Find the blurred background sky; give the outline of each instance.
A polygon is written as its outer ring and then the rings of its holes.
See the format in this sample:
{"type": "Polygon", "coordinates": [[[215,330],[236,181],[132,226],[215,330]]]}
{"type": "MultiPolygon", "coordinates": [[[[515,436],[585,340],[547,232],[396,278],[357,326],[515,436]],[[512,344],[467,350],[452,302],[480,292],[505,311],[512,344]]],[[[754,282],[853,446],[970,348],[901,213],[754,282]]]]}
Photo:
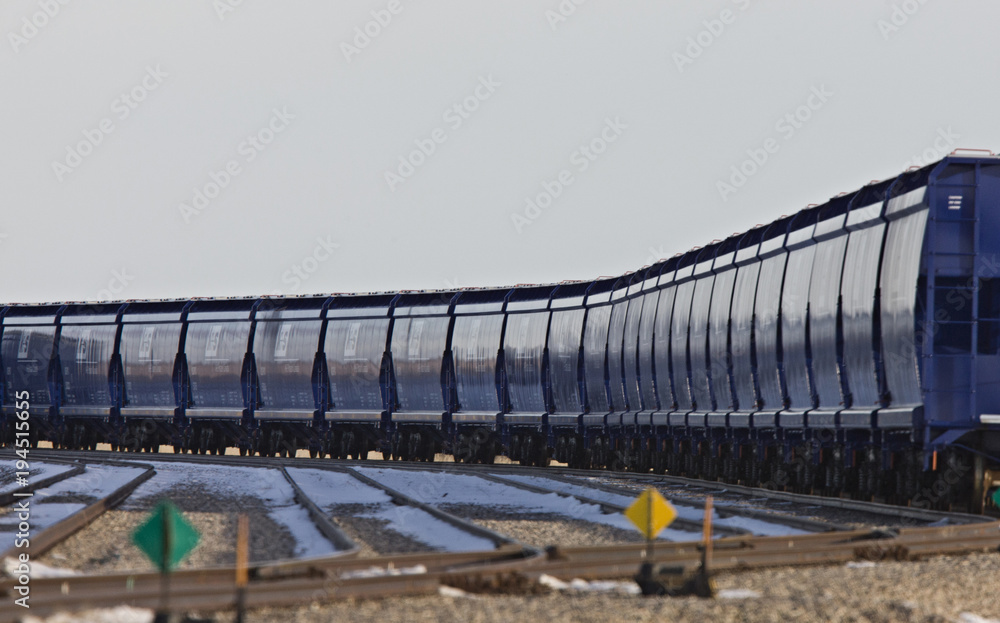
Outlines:
{"type": "Polygon", "coordinates": [[[0,254],[3,302],[347,292],[538,283],[618,274],[768,221],[964,147],[1000,149],[996,83],[1000,57],[994,50],[1000,4],[983,0],[674,1],[512,0],[488,3],[453,0],[321,2],[317,0],[107,0],[95,3],[61,0],[6,0],[0,7],[0,175],[3,205],[0,254]]]}

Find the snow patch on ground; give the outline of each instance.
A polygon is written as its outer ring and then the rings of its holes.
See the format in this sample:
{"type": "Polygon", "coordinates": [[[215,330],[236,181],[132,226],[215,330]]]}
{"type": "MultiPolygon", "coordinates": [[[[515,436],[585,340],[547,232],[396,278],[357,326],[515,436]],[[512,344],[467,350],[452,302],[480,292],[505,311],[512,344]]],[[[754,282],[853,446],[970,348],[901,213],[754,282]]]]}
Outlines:
{"type": "Polygon", "coordinates": [[[556,591],[575,592],[582,592],[615,593],[633,595],[641,594],[641,588],[634,582],[614,581],[588,581],[580,579],[573,579],[569,582],[565,582],[555,577],[543,574],[538,579],[539,583],[556,591]]]}
{"type": "MultiPolygon", "coordinates": [[[[713,510],[713,523],[716,525],[746,530],[752,534],[762,536],[791,536],[809,534],[809,532],[782,524],[774,523],[761,519],[732,515],[723,519],[719,518],[717,510],[713,510]]],[[[695,509],[703,516],[705,512],[701,509],[695,509]]]]}
{"type": "Polygon", "coordinates": [[[384,492],[368,485],[347,473],[303,468],[287,468],[288,473],[309,497],[321,507],[346,504],[376,504],[391,503],[391,498],[384,492]]]}
{"type": "Polygon", "coordinates": [[[239,467],[216,465],[194,465],[187,463],[150,462],[156,470],[154,477],[142,484],[122,507],[127,510],[140,508],[139,501],[160,496],[174,487],[199,487],[222,498],[250,497],[259,499],[267,509],[270,518],[287,528],[296,541],[295,556],[322,556],[331,554],[337,551],[334,545],[322,535],[309,516],[307,511],[295,501],[293,490],[279,470],[267,468],[239,467]]]}
{"type": "Polygon", "coordinates": [[[441,585],[438,589],[438,594],[443,597],[458,598],[476,599],[476,597],[460,589],[449,586],[441,585]]]}
{"type": "MultiPolygon", "coordinates": [[[[558,514],[574,519],[607,525],[629,531],[636,531],[634,525],[621,513],[606,514],[596,505],[582,503],[578,500],[561,496],[555,493],[541,494],[494,482],[470,475],[396,469],[353,467],[359,472],[411,497],[431,505],[468,505],[485,506],[508,512],[531,514],[558,514]]],[[[692,532],[667,529],[662,532],[659,538],[670,541],[692,540],[692,532]]]]}
{"type": "MultiPolygon", "coordinates": [[[[29,484],[40,481],[75,468],[71,465],[50,463],[32,462],[27,479],[29,484]]],[[[0,493],[6,493],[20,488],[15,479],[16,475],[14,469],[9,469],[0,474],[5,481],[9,474],[10,481],[0,485],[0,493]]]]}
{"type": "Polygon", "coordinates": [[[44,619],[32,616],[24,617],[24,623],[149,623],[153,621],[154,615],[153,610],[134,608],[127,606],[120,606],[114,608],[89,610],[76,613],[58,613],[44,619]]]}
{"type": "Polygon", "coordinates": [[[158,496],[175,487],[200,487],[207,491],[226,497],[254,497],[266,502],[278,503],[286,501],[293,496],[290,487],[279,470],[267,468],[243,467],[236,467],[217,465],[148,461],[154,467],[156,474],[140,486],[122,508],[135,508],[137,501],[158,496]]]}
{"type": "Polygon", "coordinates": [[[762,595],[756,591],[749,589],[725,589],[717,591],[717,598],[724,599],[747,599],[758,598],[762,595]]]}
{"type": "MultiPolygon", "coordinates": [[[[59,482],[49,487],[36,491],[33,496],[19,499],[15,506],[23,501],[27,501],[29,516],[28,521],[32,533],[35,534],[54,525],[87,507],[87,502],[65,502],[47,503],[46,499],[58,496],[90,496],[94,498],[105,497],[140,475],[144,470],[140,468],[88,465],[84,473],[59,482]]],[[[19,519],[15,513],[0,517],[0,552],[14,545],[19,519]]]]}
{"type": "Polygon", "coordinates": [[[391,506],[372,513],[367,513],[360,516],[387,521],[390,529],[439,550],[454,552],[491,550],[496,547],[492,541],[472,535],[438,519],[418,508],[403,506],[391,506]]]}
{"type": "MultiPolygon", "coordinates": [[[[634,502],[636,496],[631,497],[581,485],[559,481],[540,476],[493,474],[503,478],[573,495],[578,495],[606,503],[627,507],[634,502]]],[[[720,526],[742,529],[761,536],[787,536],[803,534],[808,532],[764,520],[732,515],[725,518],[720,518],[717,510],[713,510],[713,523],[720,526]]],[[[704,519],[704,512],[702,508],[671,502],[678,514],[678,518],[700,522],[704,519]]],[[[729,515],[728,509],[723,508],[723,512],[729,515]]]]}
{"type": "MultiPolygon", "coordinates": [[[[30,578],[46,578],[67,577],[80,575],[79,571],[48,566],[38,562],[30,561],[30,578]]],[[[3,571],[10,577],[16,577],[19,575],[17,568],[21,563],[13,557],[8,557],[3,560],[3,571]]]]}
{"type": "Polygon", "coordinates": [[[492,474],[492,475],[513,481],[574,495],[585,497],[607,503],[626,507],[634,501],[635,497],[630,497],[571,483],[551,479],[544,477],[515,474],[492,474]]]}
{"type": "Polygon", "coordinates": [[[427,574],[427,568],[423,565],[417,565],[412,567],[404,567],[400,568],[390,567],[386,568],[373,566],[366,569],[362,569],[341,573],[339,577],[342,579],[365,578],[370,578],[427,574]]]}
{"type": "Polygon", "coordinates": [[[357,517],[375,519],[388,522],[387,528],[436,549],[453,552],[491,550],[495,548],[492,541],[472,535],[417,508],[409,506],[399,506],[393,503],[391,497],[381,490],[363,483],[349,474],[340,472],[289,467],[288,472],[302,489],[318,506],[328,511],[342,504],[358,504],[373,507],[371,511],[357,514],[357,517]]]}
{"type": "Polygon", "coordinates": [[[35,503],[43,502],[45,498],[52,496],[71,495],[87,495],[96,498],[102,498],[112,493],[136,478],[146,470],[144,468],[101,465],[87,465],[84,473],[56,483],[49,487],[36,491],[32,499],[35,503]]]}

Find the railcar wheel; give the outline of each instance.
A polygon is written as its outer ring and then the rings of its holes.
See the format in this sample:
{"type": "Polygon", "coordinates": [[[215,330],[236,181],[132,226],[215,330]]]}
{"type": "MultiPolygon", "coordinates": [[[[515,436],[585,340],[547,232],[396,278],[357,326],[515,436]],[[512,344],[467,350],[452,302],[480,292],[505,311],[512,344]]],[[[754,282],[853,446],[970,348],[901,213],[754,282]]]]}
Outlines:
{"type": "Polygon", "coordinates": [[[407,441],[407,454],[408,460],[417,461],[422,459],[422,440],[420,432],[415,432],[410,434],[407,441]]]}
{"type": "Polygon", "coordinates": [[[453,457],[456,463],[467,463],[471,462],[471,444],[470,439],[467,433],[460,433],[455,442],[453,449],[453,457]]]}
{"type": "Polygon", "coordinates": [[[538,467],[546,467],[550,465],[551,460],[546,443],[541,440],[536,444],[537,452],[535,465],[538,467]]]}
{"type": "Polygon", "coordinates": [[[495,464],[496,458],[498,451],[497,446],[495,441],[491,440],[484,445],[483,463],[487,465],[491,465],[495,464]]]}
{"type": "Polygon", "coordinates": [[[368,459],[369,447],[369,443],[367,437],[362,437],[359,441],[357,455],[357,460],[364,461],[368,459]]]}
{"type": "Polygon", "coordinates": [[[623,458],[622,447],[619,439],[617,443],[611,443],[610,439],[605,438],[604,446],[606,450],[607,457],[606,462],[606,469],[610,471],[623,471],[625,464],[623,458]]]}
{"type": "Polygon", "coordinates": [[[534,446],[535,442],[533,437],[529,435],[525,435],[521,444],[521,464],[527,466],[532,466],[534,463],[534,458],[536,451],[534,446]]]}

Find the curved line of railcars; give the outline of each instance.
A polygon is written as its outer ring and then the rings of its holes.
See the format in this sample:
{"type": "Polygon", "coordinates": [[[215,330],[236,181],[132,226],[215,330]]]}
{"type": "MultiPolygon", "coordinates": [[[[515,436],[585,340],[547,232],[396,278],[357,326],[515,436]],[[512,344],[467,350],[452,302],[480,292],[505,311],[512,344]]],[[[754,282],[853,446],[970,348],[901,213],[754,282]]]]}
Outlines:
{"type": "Polygon", "coordinates": [[[29,391],[33,435],[70,447],[91,447],[103,439],[125,449],[149,449],[162,442],[200,452],[219,452],[230,446],[271,455],[308,447],[313,454],[365,457],[370,449],[405,459],[428,459],[448,449],[461,461],[491,461],[498,452],[528,464],[545,465],[551,457],[573,465],[624,467],[794,488],[888,496],[925,505],[984,497],[1000,457],[1000,174],[998,158],[953,156],[620,277],[539,286],[435,292],[83,304],[11,305],[0,311],[4,425],[10,442],[19,391],[29,391]]]}

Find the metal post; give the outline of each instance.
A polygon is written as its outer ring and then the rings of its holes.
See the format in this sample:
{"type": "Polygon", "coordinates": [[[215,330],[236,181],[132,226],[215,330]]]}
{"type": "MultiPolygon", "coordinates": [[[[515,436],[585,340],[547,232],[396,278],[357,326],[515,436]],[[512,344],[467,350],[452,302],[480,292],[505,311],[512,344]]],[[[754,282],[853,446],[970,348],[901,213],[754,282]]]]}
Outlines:
{"type": "Polygon", "coordinates": [[[236,562],[237,610],[236,623],[243,623],[245,619],[245,613],[246,589],[248,582],[248,543],[249,523],[247,514],[240,514],[238,518],[237,535],[236,562]]]}
{"type": "Polygon", "coordinates": [[[168,604],[169,600],[170,580],[170,555],[172,548],[172,542],[171,525],[169,513],[163,512],[162,533],[163,540],[160,564],[161,580],[161,589],[160,604],[154,618],[154,623],[168,623],[169,619],[169,608],[168,604]]]}

